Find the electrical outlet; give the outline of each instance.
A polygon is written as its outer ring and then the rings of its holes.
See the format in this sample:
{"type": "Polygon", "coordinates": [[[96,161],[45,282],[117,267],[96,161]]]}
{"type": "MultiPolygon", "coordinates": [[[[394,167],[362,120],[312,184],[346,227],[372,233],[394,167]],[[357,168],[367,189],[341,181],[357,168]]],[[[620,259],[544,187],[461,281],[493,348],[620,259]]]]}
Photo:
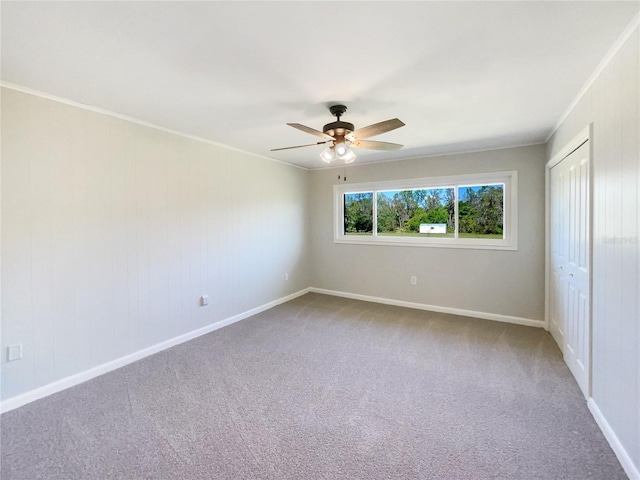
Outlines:
{"type": "Polygon", "coordinates": [[[21,359],[22,357],[22,344],[15,344],[17,345],[13,345],[7,346],[7,361],[9,362],[21,359]]]}
{"type": "Polygon", "coordinates": [[[410,284],[414,286],[417,285],[417,276],[411,276],[410,279],[410,284]]]}
{"type": "Polygon", "coordinates": [[[202,295],[200,299],[200,304],[201,306],[205,306],[209,304],[209,299],[208,295],[202,295]]]}
{"type": "Polygon", "coordinates": [[[288,281],[289,277],[289,273],[285,273],[284,276],[285,281],[288,281]]]}

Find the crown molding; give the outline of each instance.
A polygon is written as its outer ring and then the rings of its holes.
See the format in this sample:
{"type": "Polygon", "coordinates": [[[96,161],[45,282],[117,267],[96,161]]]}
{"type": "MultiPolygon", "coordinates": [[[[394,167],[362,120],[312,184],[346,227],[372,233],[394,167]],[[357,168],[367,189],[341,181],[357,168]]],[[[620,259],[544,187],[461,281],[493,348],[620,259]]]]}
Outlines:
{"type": "Polygon", "coordinates": [[[228,145],[205,138],[161,126],[145,121],[98,107],[82,103],[19,85],[8,82],[0,81],[0,87],[1,87],[43,98],[49,100],[87,110],[92,112],[117,118],[125,121],[193,140],[258,158],[288,166],[304,170],[309,170],[308,168],[244,150],[228,145]]]}
{"type": "Polygon", "coordinates": [[[545,141],[546,144],[556,132],[560,126],[567,118],[583,97],[608,65],[620,49],[640,25],[640,12],[634,16],[634,17],[601,61],[573,100],[552,128],[545,141]]]}

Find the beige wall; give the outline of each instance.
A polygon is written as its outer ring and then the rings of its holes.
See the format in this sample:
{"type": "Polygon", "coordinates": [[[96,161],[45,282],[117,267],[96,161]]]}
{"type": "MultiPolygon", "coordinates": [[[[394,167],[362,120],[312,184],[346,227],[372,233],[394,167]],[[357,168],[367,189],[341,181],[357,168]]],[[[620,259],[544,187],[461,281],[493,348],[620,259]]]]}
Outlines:
{"type": "Polygon", "coordinates": [[[593,175],[593,317],[592,398],[633,463],[636,472],[640,472],[640,309],[639,305],[640,293],[640,204],[640,124],[639,120],[640,102],[640,46],[639,33],[637,28],[553,135],[548,145],[548,157],[552,159],[582,128],[593,123],[592,153],[593,175]]]}
{"type": "Polygon", "coordinates": [[[306,222],[307,171],[9,89],[2,89],[2,396],[4,400],[278,299],[308,286],[306,222]],[[6,345],[23,344],[24,358],[6,363],[6,345]],[[209,294],[211,304],[202,308],[197,303],[201,294],[209,294]]]}
{"type": "Polygon", "coordinates": [[[545,145],[473,153],[416,159],[397,162],[353,166],[346,169],[348,182],[355,183],[383,180],[518,170],[519,251],[478,250],[395,246],[337,244],[333,242],[333,184],[343,183],[336,177],[345,173],[344,168],[311,171],[310,179],[311,259],[311,286],[321,288],[402,301],[538,320],[544,320],[544,177],[545,145]],[[418,286],[410,286],[409,281],[411,275],[418,276],[418,286]]]}

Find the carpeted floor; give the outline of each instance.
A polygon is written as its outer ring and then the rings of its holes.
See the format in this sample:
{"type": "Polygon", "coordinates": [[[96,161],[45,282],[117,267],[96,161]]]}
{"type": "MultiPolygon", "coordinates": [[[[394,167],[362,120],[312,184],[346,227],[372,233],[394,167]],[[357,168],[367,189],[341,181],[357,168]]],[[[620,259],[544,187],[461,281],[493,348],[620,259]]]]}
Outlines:
{"type": "Polygon", "coordinates": [[[208,479],[577,479],[618,479],[627,477],[590,414],[584,400],[549,334],[540,329],[381,305],[309,293],[283,305],[1,416],[2,480],[73,479],[208,479]]]}

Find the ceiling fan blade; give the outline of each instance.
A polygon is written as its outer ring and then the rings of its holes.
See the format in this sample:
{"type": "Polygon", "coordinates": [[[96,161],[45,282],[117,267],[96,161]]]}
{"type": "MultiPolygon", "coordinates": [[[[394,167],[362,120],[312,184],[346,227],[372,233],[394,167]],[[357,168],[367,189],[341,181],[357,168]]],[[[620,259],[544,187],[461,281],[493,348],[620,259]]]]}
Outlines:
{"type": "Polygon", "coordinates": [[[357,139],[362,139],[367,138],[387,132],[401,127],[405,125],[403,122],[396,118],[385,121],[367,126],[357,130],[352,135],[357,139]]]}
{"type": "Polygon", "coordinates": [[[311,146],[322,145],[328,142],[329,141],[325,142],[319,142],[311,144],[302,145],[287,147],[272,149],[269,151],[276,151],[292,149],[301,148],[311,146]]]}
{"type": "Polygon", "coordinates": [[[287,123],[287,125],[305,132],[322,138],[328,141],[329,140],[335,140],[335,138],[322,132],[307,126],[301,124],[295,123],[287,123]]]}
{"type": "Polygon", "coordinates": [[[386,142],[373,141],[363,140],[356,140],[350,144],[350,146],[359,148],[377,150],[383,150],[388,151],[393,150],[397,150],[401,149],[404,145],[394,143],[386,142]]]}

